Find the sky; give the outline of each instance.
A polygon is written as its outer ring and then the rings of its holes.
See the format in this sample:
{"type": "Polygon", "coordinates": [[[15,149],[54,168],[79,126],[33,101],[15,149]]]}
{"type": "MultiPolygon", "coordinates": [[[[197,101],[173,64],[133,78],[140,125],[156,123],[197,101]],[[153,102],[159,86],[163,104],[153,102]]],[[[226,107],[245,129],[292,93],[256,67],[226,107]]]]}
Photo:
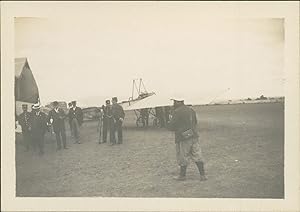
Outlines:
{"type": "Polygon", "coordinates": [[[66,100],[93,101],[103,105],[103,99],[118,96],[120,100],[128,99],[131,95],[132,80],[141,77],[148,91],[169,96],[182,96],[195,102],[199,99],[212,99],[216,97],[226,99],[257,97],[261,95],[270,96],[284,96],[284,19],[259,18],[255,19],[235,18],[213,18],[213,15],[203,18],[196,9],[184,13],[177,9],[150,7],[145,9],[129,8],[103,8],[99,7],[84,16],[76,15],[36,18],[15,18],[15,57],[27,57],[31,68],[39,87],[41,101],[45,103],[56,100],[66,100]]]}

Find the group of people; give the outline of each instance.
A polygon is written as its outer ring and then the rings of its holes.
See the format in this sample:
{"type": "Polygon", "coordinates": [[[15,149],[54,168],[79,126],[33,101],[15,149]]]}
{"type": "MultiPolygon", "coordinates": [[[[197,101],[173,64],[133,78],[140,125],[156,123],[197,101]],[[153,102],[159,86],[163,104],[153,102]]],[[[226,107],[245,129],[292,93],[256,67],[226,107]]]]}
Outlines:
{"type": "MultiPolygon", "coordinates": [[[[167,124],[170,120],[171,111],[171,107],[169,106],[165,106],[163,107],[155,107],[155,114],[154,125],[162,128],[167,126],[167,124]]],[[[143,127],[148,127],[149,125],[149,119],[150,109],[148,108],[143,108],[139,110],[140,114],[141,120],[143,127]]]]}
{"type": "Polygon", "coordinates": [[[66,135],[65,120],[68,116],[70,125],[72,137],[75,139],[75,143],[80,143],[80,136],[79,129],[83,122],[83,116],[81,108],[76,106],[76,101],[72,101],[68,114],[65,113],[63,109],[59,107],[59,104],[56,100],[53,104],[53,108],[47,115],[41,111],[41,107],[40,103],[32,105],[32,109],[30,113],[28,110],[28,105],[23,103],[22,108],[23,112],[17,117],[17,119],[22,129],[23,140],[25,147],[28,152],[31,146],[35,152],[38,147],[40,156],[44,154],[44,138],[47,131],[50,132],[50,128],[51,126],[56,136],[57,146],[57,150],[61,150],[62,148],[67,149],[66,135]]]}
{"type": "Polygon", "coordinates": [[[99,132],[99,144],[106,143],[107,143],[108,131],[109,133],[109,137],[110,145],[121,144],[123,143],[123,136],[122,127],[125,116],[125,113],[122,106],[119,103],[118,105],[118,101],[117,97],[112,97],[112,101],[108,100],[106,100],[105,105],[103,105],[100,111],[99,118],[98,130],[99,132]]]}
{"type": "MultiPolygon", "coordinates": [[[[59,106],[59,104],[56,100],[53,104],[53,108],[48,115],[40,111],[40,104],[33,104],[31,113],[29,112],[26,104],[22,105],[23,113],[19,115],[18,120],[22,128],[22,132],[26,149],[29,150],[31,143],[34,149],[39,148],[40,155],[44,154],[44,137],[47,130],[49,130],[49,126],[53,126],[53,130],[56,135],[57,146],[57,150],[61,150],[62,148],[67,149],[66,139],[65,120],[68,116],[72,136],[75,143],[80,144],[80,127],[83,122],[83,114],[81,108],[76,106],[76,101],[69,103],[69,111],[67,115],[59,106]]],[[[200,180],[202,181],[207,179],[205,173],[203,160],[198,133],[196,129],[197,123],[197,119],[195,111],[191,108],[185,105],[183,100],[174,100],[174,108],[166,124],[167,128],[175,132],[176,157],[178,164],[180,167],[180,174],[174,179],[182,181],[186,179],[186,172],[189,161],[191,159],[195,162],[200,174],[200,180]]],[[[108,132],[109,131],[111,145],[119,144],[123,143],[122,125],[125,117],[124,111],[121,105],[119,105],[117,97],[112,97],[112,105],[110,100],[106,100],[106,105],[103,105],[100,111],[99,122],[99,144],[106,143],[108,132]]],[[[149,111],[143,111],[144,114],[149,111]]]]}

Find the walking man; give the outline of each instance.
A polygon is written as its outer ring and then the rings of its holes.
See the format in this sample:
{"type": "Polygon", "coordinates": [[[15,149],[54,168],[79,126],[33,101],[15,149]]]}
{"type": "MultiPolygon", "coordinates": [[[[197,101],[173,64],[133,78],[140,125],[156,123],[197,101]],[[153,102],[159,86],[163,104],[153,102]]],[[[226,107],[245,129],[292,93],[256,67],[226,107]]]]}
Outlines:
{"type": "Polygon", "coordinates": [[[66,141],[65,122],[66,115],[63,109],[59,108],[59,104],[56,100],[55,102],[53,102],[54,109],[51,110],[48,115],[48,123],[51,124],[56,135],[57,146],[57,150],[61,150],[61,140],[63,143],[63,148],[67,150],[66,141]]]}
{"type": "Polygon", "coordinates": [[[169,128],[175,132],[175,136],[176,152],[177,161],[180,167],[180,172],[179,176],[174,179],[182,181],[186,179],[186,171],[188,164],[190,158],[195,162],[198,168],[200,175],[200,180],[203,181],[207,179],[205,175],[204,166],[200,145],[198,133],[196,129],[197,121],[196,113],[193,109],[188,107],[184,104],[184,100],[180,99],[176,99],[174,102],[174,112],[169,124],[169,128]]]}
{"type": "Polygon", "coordinates": [[[32,113],[28,112],[28,106],[25,104],[23,104],[22,107],[23,112],[19,115],[18,120],[19,123],[22,129],[22,133],[24,145],[25,145],[26,151],[28,151],[31,145],[31,131],[30,120],[31,114],[32,113]]]}
{"type": "Polygon", "coordinates": [[[34,147],[35,149],[37,145],[39,149],[39,154],[42,155],[44,154],[44,137],[47,130],[47,118],[46,114],[40,111],[40,109],[41,105],[38,103],[36,104],[34,104],[32,108],[32,115],[30,121],[32,135],[32,139],[34,147]]]}
{"type": "MultiPolygon", "coordinates": [[[[117,97],[113,97],[112,100],[113,105],[112,106],[112,112],[114,124],[114,129],[117,133],[118,137],[118,144],[122,144],[123,142],[122,125],[124,120],[125,114],[123,108],[120,104],[117,103],[118,101],[117,97]]],[[[114,134],[115,136],[115,133],[114,134]]]]}
{"type": "Polygon", "coordinates": [[[106,143],[107,141],[107,133],[109,130],[110,134],[110,144],[112,145],[116,144],[115,143],[114,126],[112,112],[112,106],[110,102],[110,100],[106,100],[106,106],[103,107],[103,143],[106,143]]]}
{"type": "Polygon", "coordinates": [[[76,106],[76,101],[72,101],[72,107],[69,111],[69,119],[71,122],[73,132],[73,136],[75,140],[75,143],[80,144],[80,126],[82,125],[83,121],[83,114],[81,108],[76,106]]]}

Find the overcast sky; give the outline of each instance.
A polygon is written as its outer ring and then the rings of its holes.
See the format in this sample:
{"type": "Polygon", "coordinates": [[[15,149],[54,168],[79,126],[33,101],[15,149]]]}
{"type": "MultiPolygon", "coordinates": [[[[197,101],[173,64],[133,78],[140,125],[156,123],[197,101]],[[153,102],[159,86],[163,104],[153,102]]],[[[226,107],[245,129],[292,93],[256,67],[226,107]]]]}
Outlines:
{"type": "Polygon", "coordinates": [[[99,8],[84,16],[74,16],[39,18],[15,18],[15,45],[16,57],[27,57],[30,65],[39,87],[41,99],[43,103],[55,100],[86,99],[94,96],[105,97],[117,96],[121,99],[127,99],[131,94],[132,79],[137,78],[142,78],[148,91],[152,91],[169,96],[177,95],[184,96],[195,101],[199,99],[211,99],[220,93],[222,98],[239,98],[256,97],[261,95],[270,96],[284,96],[284,75],[283,71],[284,49],[284,24],[283,19],[213,19],[213,15],[204,19],[196,9],[188,13],[182,13],[177,9],[151,7],[143,9],[127,8],[99,8]],[[227,88],[231,88],[229,92],[223,93],[227,88]]]}

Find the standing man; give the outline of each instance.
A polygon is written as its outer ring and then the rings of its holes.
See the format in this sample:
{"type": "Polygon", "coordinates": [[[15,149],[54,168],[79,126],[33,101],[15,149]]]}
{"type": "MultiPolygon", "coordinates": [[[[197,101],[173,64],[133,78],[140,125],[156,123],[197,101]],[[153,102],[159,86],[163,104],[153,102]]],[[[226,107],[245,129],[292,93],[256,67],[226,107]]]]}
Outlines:
{"type": "Polygon", "coordinates": [[[39,150],[39,154],[42,155],[44,154],[44,137],[47,130],[47,118],[46,114],[40,111],[40,109],[41,105],[38,103],[36,104],[34,104],[32,108],[32,113],[30,121],[32,135],[32,139],[34,147],[38,146],[39,150]]]}
{"type": "MultiPolygon", "coordinates": [[[[69,125],[71,136],[72,138],[73,136],[73,131],[72,126],[72,122],[69,117],[68,120],[69,118],[68,122],[69,120],[69,125]]],[[[73,104],[72,106],[72,102],[69,102],[69,104],[68,102],[69,112],[71,108],[72,110],[73,104]]]]}
{"type": "Polygon", "coordinates": [[[29,150],[31,142],[31,131],[30,120],[31,114],[32,113],[28,112],[28,106],[26,104],[22,104],[22,108],[23,112],[19,115],[18,120],[19,123],[22,129],[22,131],[23,141],[27,152],[29,150]]]}
{"type": "Polygon", "coordinates": [[[143,126],[144,127],[148,127],[149,117],[149,109],[147,108],[142,108],[140,113],[142,118],[143,126]]]}
{"type": "Polygon", "coordinates": [[[54,109],[51,110],[48,115],[48,119],[47,120],[49,124],[52,124],[54,132],[55,132],[56,136],[57,146],[57,150],[61,150],[61,141],[62,139],[64,149],[67,149],[66,142],[65,122],[66,115],[63,109],[59,108],[59,103],[56,101],[53,102],[54,109]]]}
{"type": "Polygon", "coordinates": [[[200,175],[200,180],[203,181],[207,179],[205,175],[204,166],[200,145],[198,133],[196,129],[197,121],[196,113],[193,109],[188,107],[184,104],[184,100],[180,99],[176,99],[174,102],[174,110],[172,118],[169,124],[169,128],[175,132],[176,155],[178,163],[180,167],[180,172],[179,176],[174,179],[182,181],[186,179],[186,171],[189,159],[190,158],[195,162],[198,168],[200,175]]]}
{"type": "Polygon", "coordinates": [[[117,103],[118,101],[117,97],[113,97],[112,100],[113,105],[112,106],[112,112],[114,124],[114,128],[118,135],[118,144],[122,144],[123,140],[122,129],[122,125],[124,120],[125,114],[123,109],[121,105],[117,103]]]}
{"type": "Polygon", "coordinates": [[[82,125],[83,121],[83,114],[81,108],[76,106],[76,101],[72,101],[72,107],[69,111],[69,119],[71,122],[72,127],[73,131],[73,136],[75,140],[75,143],[80,144],[80,126],[82,125]]]}
{"type": "Polygon", "coordinates": [[[164,114],[163,107],[156,107],[155,110],[156,117],[159,122],[159,127],[165,127],[164,114]]]}
{"type": "Polygon", "coordinates": [[[112,112],[112,107],[110,101],[111,100],[106,100],[106,106],[103,106],[103,142],[101,143],[106,143],[107,141],[107,132],[109,129],[110,133],[110,141],[111,145],[114,145],[115,143],[114,126],[112,112]]]}

